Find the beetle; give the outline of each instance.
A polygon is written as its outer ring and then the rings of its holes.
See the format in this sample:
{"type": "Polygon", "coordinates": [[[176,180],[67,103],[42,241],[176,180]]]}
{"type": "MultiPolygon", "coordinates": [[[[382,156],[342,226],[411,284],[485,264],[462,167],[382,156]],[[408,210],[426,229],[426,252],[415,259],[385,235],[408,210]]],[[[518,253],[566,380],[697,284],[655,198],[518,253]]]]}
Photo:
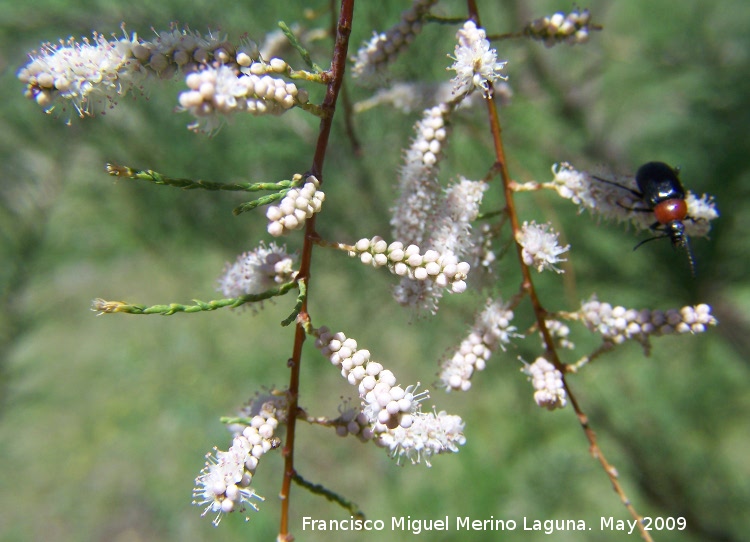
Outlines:
{"type": "Polygon", "coordinates": [[[653,161],[643,165],[637,170],[635,178],[639,190],[632,189],[615,182],[594,176],[599,181],[614,185],[630,192],[646,205],[644,207],[628,208],[633,211],[652,212],[656,221],[650,226],[651,230],[662,234],[642,241],[635,246],[634,250],[638,248],[645,243],[656,239],[669,238],[673,246],[684,248],[687,254],[692,275],[695,276],[695,262],[689,243],[688,237],[685,232],[684,221],[690,218],[688,214],[688,207],[685,199],[686,193],[678,175],[680,169],[674,168],[663,162],[653,161]]]}

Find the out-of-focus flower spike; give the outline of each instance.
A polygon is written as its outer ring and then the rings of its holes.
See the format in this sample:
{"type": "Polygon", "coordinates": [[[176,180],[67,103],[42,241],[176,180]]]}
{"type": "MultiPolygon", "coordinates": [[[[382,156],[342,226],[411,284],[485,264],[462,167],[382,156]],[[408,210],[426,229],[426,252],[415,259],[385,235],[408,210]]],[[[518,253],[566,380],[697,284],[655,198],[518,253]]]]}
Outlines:
{"type": "Polygon", "coordinates": [[[383,75],[388,65],[411,43],[422,28],[422,21],[437,0],[413,0],[411,8],[402,13],[399,23],[382,33],[375,33],[372,38],[359,49],[356,56],[352,58],[354,65],[352,71],[354,78],[364,85],[375,85],[383,80],[383,75]]]}
{"type": "Polygon", "coordinates": [[[586,43],[589,39],[591,30],[600,30],[601,26],[591,25],[591,15],[588,9],[581,10],[575,9],[569,13],[557,12],[551,16],[547,16],[536,19],[531,22],[524,28],[523,33],[533,39],[543,41],[547,47],[551,47],[559,43],[576,44],[586,43]]]}

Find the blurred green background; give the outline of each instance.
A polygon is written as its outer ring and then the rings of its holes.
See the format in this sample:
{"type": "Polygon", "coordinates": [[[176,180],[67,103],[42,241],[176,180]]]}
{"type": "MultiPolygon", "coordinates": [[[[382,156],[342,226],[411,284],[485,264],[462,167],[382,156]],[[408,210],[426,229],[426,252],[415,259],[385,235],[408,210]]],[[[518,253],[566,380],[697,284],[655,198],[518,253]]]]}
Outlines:
{"type": "MultiPolygon", "coordinates": [[[[94,296],[147,304],[219,297],[213,288],[224,264],[268,236],[260,216],[230,214],[241,196],[192,192],[112,180],[102,169],[108,160],[180,176],[226,181],[283,179],[309,168],[318,123],[296,111],[280,119],[237,118],[211,140],[187,131],[188,115],[172,113],[181,84],[175,81],[123,103],[104,117],[65,124],[24,98],[15,74],[30,50],[61,37],[117,32],[122,21],[144,37],[176,20],[200,31],[219,28],[235,40],[245,32],[258,40],[280,20],[325,28],[327,2],[91,1],[38,0],[29,4],[0,0],[0,226],[2,312],[0,316],[0,540],[113,541],[275,539],[282,458],[270,453],[262,462],[253,485],[268,499],[247,525],[235,514],[215,529],[190,503],[193,481],[211,447],[230,444],[218,417],[231,413],[262,386],[285,386],[293,331],[277,325],[291,310],[287,297],[254,316],[251,310],[165,317],[95,316],[88,308],[94,296]],[[322,13],[317,19],[304,20],[302,7],[322,13]]],[[[691,279],[685,256],[659,241],[633,253],[634,233],[576,214],[576,208],[547,194],[519,195],[523,219],[552,220],[572,247],[566,275],[541,274],[536,282],[548,310],[571,310],[593,293],[612,304],[663,309],[710,302],[721,325],[700,336],[656,339],[650,359],[635,345],[625,345],[570,380],[638,512],[650,516],[687,517],[689,531],[653,533],[658,541],[745,540],[750,529],[750,396],[747,385],[750,332],[748,268],[750,157],[750,4],[746,0],[594,1],[587,5],[603,28],[586,46],[545,48],[538,43],[497,43],[514,91],[513,103],[501,112],[511,172],[517,180],[549,180],[551,163],[567,160],[582,169],[602,165],[624,173],[651,159],[681,165],[683,183],[694,192],[715,194],[721,214],[710,239],[694,240],[699,277],[691,279]]],[[[395,465],[381,450],[303,425],[296,457],[301,474],[356,501],[371,519],[416,518],[584,519],[596,527],[587,533],[503,533],[506,540],[631,540],[638,535],[599,532],[599,517],[629,518],[588,448],[571,408],[551,414],[536,407],[516,357],[533,360],[540,346],[534,336],[494,358],[467,395],[433,392],[430,403],[464,417],[468,442],[457,456],[435,458],[432,468],[395,465]]],[[[483,293],[447,297],[436,318],[413,321],[389,299],[393,276],[367,269],[345,256],[316,251],[311,299],[313,323],[347,331],[406,382],[431,385],[439,358],[460,341],[483,293]]],[[[326,163],[326,207],[317,224],[325,237],[343,241],[389,232],[388,212],[400,156],[416,117],[380,107],[354,119],[364,155],[355,158],[339,117],[326,163]]],[[[479,110],[457,121],[442,176],[479,178],[492,163],[485,120],[479,110]]],[[[392,70],[397,79],[445,81],[455,27],[429,26],[392,70]]],[[[308,343],[300,402],[315,415],[335,415],[340,398],[353,392],[308,343]]],[[[484,24],[491,33],[513,31],[532,18],[571,7],[570,2],[479,1],[484,24]]],[[[352,47],[394,22],[408,3],[390,0],[357,5],[352,47]]],[[[348,515],[326,502],[295,488],[292,527],[299,540],[330,540],[329,535],[301,532],[301,516],[343,519],[348,515]]],[[[517,265],[507,257],[496,289],[507,297],[517,292],[517,265]]],[[[499,535],[449,532],[420,535],[431,540],[486,540],[499,535]]],[[[580,355],[597,345],[590,333],[573,328],[580,355]]],[[[380,540],[384,535],[339,533],[340,540],[380,540]]],[[[445,1],[437,11],[459,16],[464,5],[445,1]]],[[[527,305],[518,310],[516,325],[524,329],[531,321],[527,305]]],[[[387,532],[390,540],[413,540],[415,534],[387,532]]],[[[314,53],[325,66],[327,41],[314,53]]],[[[349,88],[354,100],[368,96],[363,89],[349,88]]]]}

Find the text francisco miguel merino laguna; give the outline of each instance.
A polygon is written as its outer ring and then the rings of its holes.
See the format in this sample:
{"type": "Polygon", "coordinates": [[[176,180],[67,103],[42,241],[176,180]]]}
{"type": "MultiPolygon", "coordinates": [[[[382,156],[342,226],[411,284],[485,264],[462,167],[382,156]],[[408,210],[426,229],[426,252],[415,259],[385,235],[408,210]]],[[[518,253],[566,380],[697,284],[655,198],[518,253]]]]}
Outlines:
{"type": "MultiPolygon", "coordinates": [[[[352,516],[345,520],[330,520],[314,519],[306,515],[302,520],[302,531],[382,531],[390,527],[390,531],[410,531],[416,535],[426,531],[451,531],[453,526],[455,531],[541,531],[548,535],[558,531],[591,530],[585,521],[569,519],[543,520],[528,518],[524,517],[520,522],[510,519],[497,519],[492,516],[488,519],[474,520],[469,517],[455,517],[452,524],[448,515],[443,519],[414,519],[410,516],[390,518],[390,526],[386,521],[356,518],[352,516]]],[[[617,520],[612,517],[602,517],[599,526],[600,530],[633,532],[637,524],[636,520],[617,520]]]]}

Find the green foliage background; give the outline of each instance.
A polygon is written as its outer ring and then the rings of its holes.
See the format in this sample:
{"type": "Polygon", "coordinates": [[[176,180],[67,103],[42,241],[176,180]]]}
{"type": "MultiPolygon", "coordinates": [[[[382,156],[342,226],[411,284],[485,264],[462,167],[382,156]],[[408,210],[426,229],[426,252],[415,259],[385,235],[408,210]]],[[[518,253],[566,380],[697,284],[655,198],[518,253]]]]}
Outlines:
{"type": "MultiPolygon", "coordinates": [[[[261,217],[230,215],[240,196],[187,192],[114,180],[102,172],[107,160],[175,175],[224,181],[273,181],[308,169],[318,124],[297,112],[278,119],[236,119],[211,140],[188,132],[186,114],[173,114],[179,81],[122,104],[103,118],[64,124],[25,99],[15,73],[29,51],[45,40],[118,31],[121,20],[144,36],[177,20],[199,30],[219,28],[235,40],[245,32],[259,39],[280,20],[327,26],[327,17],[304,23],[302,7],[323,11],[327,2],[89,1],[38,0],[30,4],[0,0],[0,223],[1,227],[0,402],[0,540],[112,541],[274,539],[282,461],[273,454],[264,459],[254,485],[267,500],[248,525],[232,515],[217,530],[190,505],[193,480],[213,444],[226,449],[229,439],[219,421],[263,385],[285,386],[293,330],[277,327],[291,307],[291,297],[253,312],[141,317],[95,317],[88,309],[92,297],[154,303],[215,298],[214,284],[225,263],[267,236],[261,217]]],[[[748,217],[750,94],[750,5],[745,0],[593,1],[588,5],[604,28],[587,46],[546,48],[538,44],[498,42],[515,93],[512,104],[501,111],[511,172],[518,180],[548,179],[550,164],[568,159],[581,169],[601,164],[626,173],[649,159],[679,164],[688,189],[715,194],[721,213],[710,240],[694,241],[699,277],[691,280],[684,256],[660,242],[631,253],[633,233],[577,215],[573,206],[545,194],[519,195],[524,219],[553,220],[572,247],[567,275],[538,277],[542,300],[550,310],[570,310],[593,293],[614,304],[665,309],[705,301],[713,306],[721,325],[702,336],[657,339],[650,359],[635,345],[625,345],[571,380],[635,507],[646,516],[687,516],[689,532],[653,534],[658,541],[743,540],[750,531],[749,359],[748,217]]],[[[594,529],[586,533],[505,533],[504,540],[631,540],[630,535],[599,532],[600,516],[629,519],[598,465],[587,453],[587,444],[570,409],[550,414],[535,407],[516,358],[534,359],[538,346],[533,338],[494,358],[467,396],[434,392],[431,402],[466,419],[468,443],[457,456],[436,458],[432,467],[397,467],[382,451],[308,427],[300,429],[298,456],[300,473],[356,501],[372,519],[419,518],[585,519],[594,529]]],[[[415,321],[389,301],[392,276],[367,269],[342,255],[316,252],[311,307],[314,323],[344,330],[392,367],[403,382],[431,379],[438,359],[462,337],[481,296],[450,296],[435,319],[415,321]]],[[[326,210],[317,224],[325,237],[345,241],[386,232],[396,168],[416,117],[381,108],[354,119],[364,154],[355,160],[339,117],[326,164],[326,210]]],[[[492,163],[485,121],[479,111],[457,124],[443,176],[480,177],[492,163]]],[[[393,66],[397,78],[444,81],[455,29],[430,25],[413,45],[412,57],[393,66]]],[[[313,414],[332,415],[348,387],[307,344],[301,401],[313,414]]],[[[479,2],[484,24],[491,33],[515,30],[531,18],[572,7],[568,2],[479,2]]],[[[391,24],[409,3],[392,0],[357,5],[353,46],[391,24]]],[[[293,526],[299,540],[330,540],[320,533],[301,533],[301,516],[346,519],[342,510],[295,488],[293,526]]],[[[517,290],[516,264],[507,259],[499,285],[507,297],[517,290]]],[[[429,540],[484,540],[489,533],[427,533],[429,540]]],[[[586,331],[574,336],[581,353],[597,343],[586,331]]],[[[443,1],[440,8],[445,15],[462,14],[462,3],[443,1]]],[[[383,537],[339,533],[340,540],[378,540],[383,537]]],[[[328,43],[323,43],[315,60],[325,65],[328,43]]],[[[525,307],[518,311],[518,326],[531,321],[525,307]]],[[[411,533],[388,533],[392,540],[413,540],[411,533]]],[[[354,99],[368,95],[352,87],[354,99]]]]}

